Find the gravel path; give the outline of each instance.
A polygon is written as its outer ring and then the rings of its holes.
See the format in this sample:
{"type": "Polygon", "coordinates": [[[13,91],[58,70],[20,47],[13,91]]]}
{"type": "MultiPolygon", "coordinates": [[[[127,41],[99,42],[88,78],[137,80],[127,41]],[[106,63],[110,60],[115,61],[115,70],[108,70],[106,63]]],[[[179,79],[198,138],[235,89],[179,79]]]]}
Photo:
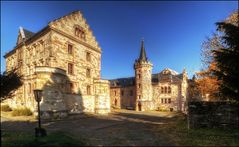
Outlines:
{"type": "MultiPolygon", "coordinates": [[[[167,146],[174,145],[168,140],[164,140],[162,136],[157,132],[156,133],[154,127],[160,127],[171,124],[175,123],[180,115],[176,113],[172,112],[138,112],[126,110],[114,110],[112,113],[106,116],[102,116],[90,114],[73,115],[68,118],[63,120],[51,121],[43,121],[43,127],[47,129],[47,132],[61,131],[69,133],[77,137],[78,136],[85,139],[89,141],[91,145],[100,146],[111,145],[115,145],[146,146],[167,146]]],[[[27,121],[13,121],[1,117],[1,129],[8,131],[26,131],[34,134],[34,129],[37,125],[37,122],[27,121]]]]}

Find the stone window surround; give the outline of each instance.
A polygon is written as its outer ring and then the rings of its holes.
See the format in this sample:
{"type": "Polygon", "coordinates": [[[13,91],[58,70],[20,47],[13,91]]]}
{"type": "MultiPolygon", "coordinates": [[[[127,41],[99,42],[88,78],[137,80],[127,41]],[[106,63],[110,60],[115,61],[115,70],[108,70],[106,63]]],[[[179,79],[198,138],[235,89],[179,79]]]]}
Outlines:
{"type": "Polygon", "coordinates": [[[92,69],[88,68],[86,70],[86,77],[89,78],[91,77],[91,70],[92,69]]]}
{"type": "Polygon", "coordinates": [[[91,62],[91,52],[87,51],[86,52],[86,61],[91,62]]]}
{"type": "Polygon", "coordinates": [[[73,44],[68,42],[67,45],[67,51],[69,55],[73,55],[74,53],[74,45],[73,44]]]}
{"type": "Polygon", "coordinates": [[[91,95],[91,86],[89,85],[87,85],[86,89],[87,95],[91,95]]]}
{"type": "Polygon", "coordinates": [[[72,63],[68,63],[67,67],[68,65],[67,70],[68,74],[73,75],[74,73],[74,64],[72,63]]]}
{"type": "Polygon", "coordinates": [[[161,98],[161,103],[164,104],[170,104],[172,102],[171,99],[172,98],[161,98]]]}
{"type": "Polygon", "coordinates": [[[75,36],[79,37],[81,39],[86,40],[86,35],[85,31],[81,26],[77,25],[74,27],[74,29],[75,33],[74,31],[75,36]]]}
{"type": "Polygon", "coordinates": [[[161,86],[161,94],[171,94],[172,93],[171,86],[161,86]]]}

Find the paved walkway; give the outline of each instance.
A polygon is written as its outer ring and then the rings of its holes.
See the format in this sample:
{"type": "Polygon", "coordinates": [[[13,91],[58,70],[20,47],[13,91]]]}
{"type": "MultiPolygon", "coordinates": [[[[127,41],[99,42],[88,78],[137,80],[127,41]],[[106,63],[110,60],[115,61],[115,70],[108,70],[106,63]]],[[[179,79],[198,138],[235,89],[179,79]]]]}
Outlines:
{"type": "MultiPolygon", "coordinates": [[[[138,112],[126,110],[114,110],[111,114],[103,116],[95,115],[89,114],[91,115],[71,115],[68,119],[48,122],[43,122],[43,127],[47,129],[48,132],[60,131],[67,132],[73,135],[78,136],[85,139],[89,141],[91,145],[95,145],[99,146],[104,145],[119,145],[142,146],[148,145],[150,146],[154,145],[159,145],[164,146],[173,145],[169,140],[165,140],[164,134],[159,134],[161,133],[155,131],[155,128],[160,127],[170,126],[176,122],[178,118],[181,118],[181,115],[173,112],[138,112]]],[[[33,132],[38,122],[26,121],[11,121],[5,120],[2,123],[2,129],[9,131],[27,131],[30,133],[35,133],[33,132]]]]}

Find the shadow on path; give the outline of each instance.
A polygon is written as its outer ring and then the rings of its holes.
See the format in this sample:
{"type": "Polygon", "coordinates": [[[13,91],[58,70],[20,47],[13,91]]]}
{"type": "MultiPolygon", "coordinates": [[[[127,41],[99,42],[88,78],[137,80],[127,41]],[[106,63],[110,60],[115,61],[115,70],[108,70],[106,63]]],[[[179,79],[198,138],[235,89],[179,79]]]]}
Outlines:
{"type": "MultiPolygon", "coordinates": [[[[103,115],[86,114],[74,115],[70,115],[67,119],[57,120],[47,120],[43,121],[43,127],[49,132],[61,131],[80,137],[84,138],[89,141],[90,145],[119,145],[142,146],[151,145],[158,146],[164,146],[175,145],[169,140],[165,140],[165,133],[161,134],[155,131],[155,127],[166,127],[176,123],[177,123],[178,119],[182,119],[183,115],[178,113],[160,112],[156,112],[152,113],[148,112],[144,112],[140,113],[133,111],[118,110],[111,113],[111,114],[103,116],[103,115]]],[[[0,128],[4,131],[22,131],[32,133],[34,136],[34,129],[37,125],[37,122],[17,121],[3,121],[0,128]]]]}

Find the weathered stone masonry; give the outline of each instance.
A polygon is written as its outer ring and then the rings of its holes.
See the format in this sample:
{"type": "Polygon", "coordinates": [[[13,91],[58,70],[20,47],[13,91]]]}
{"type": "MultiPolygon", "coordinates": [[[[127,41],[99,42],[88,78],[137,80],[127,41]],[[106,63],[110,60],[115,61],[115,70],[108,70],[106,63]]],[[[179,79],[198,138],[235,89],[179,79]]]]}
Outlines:
{"type": "Polygon", "coordinates": [[[106,113],[110,112],[109,83],[107,80],[101,80],[100,74],[101,68],[101,50],[88,24],[79,11],[77,11],[52,21],[44,28],[37,33],[33,33],[22,28],[19,31],[16,47],[4,56],[6,59],[6,70],[8,71],[14,68],[18,68],[18,72],[23,76],[23,86],[17,90],[13,99],[8,101],[9,105],[12,107],[28,107],[34,112],[36,108],[36,104],[33,95],[33,90],[38,88],[44,91],[43,101],[41,103],[43,116],[50,117],[53,115],[60,115],[64,116],[70,113],[92,112],[101,113],[106,113]]]}
{"type": "Polygon", "coordinates": [[[147,58],[144,46],[143,40],[141,44],[141,49],[139,58],[134,62],[135,75],[134,77],[122,78],[110,80],[110,86],[111,107],[116,108],[133,109],[137,111],[158,110],[171,110],[181,111],[185,112],[187,108],[188,88],[188,80],[186,70],[185,70],[180,74],[168,68],[165,69],[159,73],[152,74],[152,69],[153,65],[147,58]]]}

